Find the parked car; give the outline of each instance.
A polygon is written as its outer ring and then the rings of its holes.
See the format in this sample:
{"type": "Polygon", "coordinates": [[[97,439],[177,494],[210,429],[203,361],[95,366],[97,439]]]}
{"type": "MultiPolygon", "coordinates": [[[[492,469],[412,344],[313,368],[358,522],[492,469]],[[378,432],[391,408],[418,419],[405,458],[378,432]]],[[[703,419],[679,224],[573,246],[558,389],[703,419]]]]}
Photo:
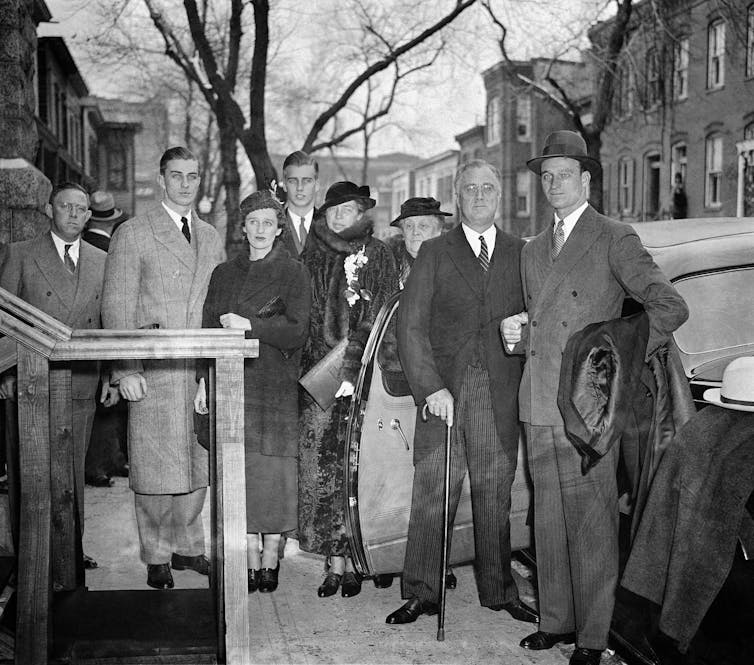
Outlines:
{"type": "MultiPolygon", "coordinates": [[[[416,409],[408,384],[395,358],[394,319],[401,294],[396,294],[383,308],[374,325],[362,359],[362,366],[352,403],[348,435],[347,496],[347,528],[357,566],[366,575],[398,573],[402,570],[410,510],[413,475],[413,440],[416,409]]],[[[703,218],[640,223],[633,225],[646,248],[686,301],[690,311],[689,320],[673,335],[697,405],[702,406],[701,396],[705,388],[719,386],[725,366],[736,357],[754,354],[754,218],[703,218]]],[[[512,489],[511,538],[513,550],[522,550],[531,546],[531,531],[526,523],[532,494],[523,438],[520,441],[517,471],[512,489]]],[[[474,554],[470,493],[467,479],[464,485],[455,521],[450,561],[454,563],[473,560],[474,554]]],[[[639,662],[652,663],[639,647],[623,641],[639,662]]]]}

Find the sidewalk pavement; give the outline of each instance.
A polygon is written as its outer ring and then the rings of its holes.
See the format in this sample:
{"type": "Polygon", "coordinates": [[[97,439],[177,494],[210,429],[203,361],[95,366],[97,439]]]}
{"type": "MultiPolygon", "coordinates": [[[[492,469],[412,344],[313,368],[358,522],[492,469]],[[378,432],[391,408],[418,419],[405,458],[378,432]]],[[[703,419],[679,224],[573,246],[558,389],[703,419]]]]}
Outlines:
{"type": "MultiPolygon", "coordinates": [[[[459,587],[447,593],[445,628],[445,642],[436,641],[437,617],[422,616],[415,623],[399,626],[385,625],[385,617],[402,604],[399,578],[388,589],[376,589],[370,580],[365,580],[361,594],[352,598],[332,597],[320,600],[315,592],[323,577],[323,558],[298,551],[296,541],[289,541],[280,571],[280,587],[272,594],[249,594],[250,634],[255,663],[288,664],[381,664],[386,663],[438,664],[565,665],[574,647],[559,645],[548,651],[534,652],[521,649],[518,645],[522,638],[536,629],[535,625],[516,621],[505,612],[494,612],[479,606],[472,567],[468,565],[454,567],[459,587]]],[[[84,551],[98,562],[99,568],[87,571],[86,582],[90,590],[146,589],[146,568],[140,560],[132,494],[127,479],[116,478],[113,488],[86,488],[86,517],[84,551]]],[[[207,578],[190,571],[173,571],[176,588],[200,588],[207,585],[207,578]]],[[[531,586],[525,578],[517,575],[522,601],[534,604],[531,586]]],[[[602,657],[602,665],[620,665],[619,657],[607,652],[602,657]]],[[[204,511],[205,529],[209,543],[209,500],[204,511]]],[[[527,575],[526,568],[515,566],[519,572],[527,575]]]]}

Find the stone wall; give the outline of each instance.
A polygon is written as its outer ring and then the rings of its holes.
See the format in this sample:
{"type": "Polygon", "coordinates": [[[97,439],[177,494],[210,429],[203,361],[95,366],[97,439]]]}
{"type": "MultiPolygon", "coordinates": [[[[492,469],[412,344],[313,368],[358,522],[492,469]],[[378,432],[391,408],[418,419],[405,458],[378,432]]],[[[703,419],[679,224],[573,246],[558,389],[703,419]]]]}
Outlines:
{"type": "Polygon", "coordinates": [[[0,176],[0,244],[33,237],[49,227],[48,221],[43,211],[51,189],[50,181],[33,164],[37,147],[37,133],[34,115],[35,111],[34,66],[37,41],[36,28],[32,16],[32,0],[0,0],[0,71],[4,72],[0,78],[0,176]]]}

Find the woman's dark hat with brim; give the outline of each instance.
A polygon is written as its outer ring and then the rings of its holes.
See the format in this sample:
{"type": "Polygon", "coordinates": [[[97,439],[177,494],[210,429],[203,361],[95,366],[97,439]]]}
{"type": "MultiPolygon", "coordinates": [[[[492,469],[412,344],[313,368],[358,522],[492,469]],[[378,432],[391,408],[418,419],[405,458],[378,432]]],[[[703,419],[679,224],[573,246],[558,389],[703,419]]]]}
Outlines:
{"type": "Polygon", "coordinates": [[[527,167],[537,175],[541,175],[541,163],[547,159],[559,157],[571,158],[580,162],[591,173],[600,172],[601,166],[599,162],[587,154],[586,142],[580,134],[569,130],[561,130],[550,133],[546,138],[542,155],[527,161],[527,167]]]}
{"type": "Polygon", "coordinates": [[[358,200],[362,202],[366,209],[370,209],[376,205],[376,201],[370,197],[370,189],[368,185],[358,186],[354,183],[349,181],[339,181],[330,186],[327,190],[324,203],[318,210],[320,213],[325,211],[327,208],[339,205],[351,201],[358,200]]]}
{"type": "Polygon", "coordinates": [[[111,193],[100,190],[93,192],[90,198],[90,208],[91,212],[90,221],[97,222],[106,222],[121,221],[121,218],[125,219],[123,211],[115,206],[114,198],[111,193]]]}
{"type": "Polygon", "coordinates": [[[396,219],[391,222],[390,226],[399,226],[401,220],[415,216],[452,216],[452,213],[447,212],[440,210],[441,203],[432,197],[412,197],[401,204],[400,214],[396,219]]]}

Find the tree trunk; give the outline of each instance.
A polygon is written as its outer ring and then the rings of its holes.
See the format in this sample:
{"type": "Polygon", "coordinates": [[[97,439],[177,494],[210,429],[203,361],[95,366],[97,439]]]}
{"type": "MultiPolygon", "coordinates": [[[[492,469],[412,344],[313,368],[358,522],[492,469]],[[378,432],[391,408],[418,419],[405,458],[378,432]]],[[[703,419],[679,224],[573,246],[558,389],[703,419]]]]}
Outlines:
{"type": "MultiPolygon", "coordinates": [[[[604,213],[603,191],[604,175],[601,167],[597,172],[592,174],[589,200],[592,206],[600,213],[604,213]]],[[[596,160],[601,164],[601,159],[600,155],[602,142],[601,135],[601,131],[591,131],[587,130],[585,137],[588,155],[596,160]]]]}
{"type": "Polygon", "coordinates": [[[222,113],[218,112],[218,124],[223,184],[225,189],[225,207],[227,219],[225,246],[228,259],[235,257],[242,249],[243,239],[240,228],[240,214],[239,210],[240,198],[240,176],[238,168],[236,152],[236,135],[227,119],[222,113]]]}

